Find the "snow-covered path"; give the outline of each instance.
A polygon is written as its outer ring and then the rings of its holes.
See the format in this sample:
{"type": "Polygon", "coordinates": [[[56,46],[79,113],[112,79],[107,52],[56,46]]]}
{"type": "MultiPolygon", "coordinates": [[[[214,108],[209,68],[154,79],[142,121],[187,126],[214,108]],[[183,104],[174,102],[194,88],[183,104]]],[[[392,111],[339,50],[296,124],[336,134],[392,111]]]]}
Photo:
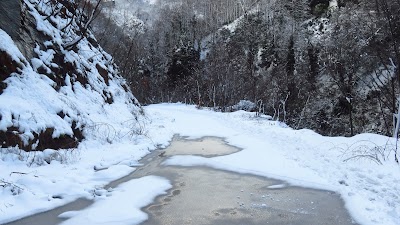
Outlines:
{"type": "Polygon", "coordinates": [[[256,117],[255,114],[241,111],[232,113],[217,113],[206,110],[196,110],[194,106],[162,104],[150,106],[146,108],[153,121],[153,125],[161,129],[152,129],[152,132],[166,132],[171,135],[175,133],[194,138],[205,136],[216,136],[225,138],[229,144],[242,148],[243,151],[230,155],[210,159],[191,156],[177,156],[167,161],[172,165],[204,165],[238,172],[255,174],[283,180],[295,185],[331,190],[340,193],[346,204],[347,208],[359,224],[381,224],[392,225],[399,224],[400,218],[400,167],[394,161],[389,138],[373,134],[363,134],[350,138],[338,137],[334,138],[324,137],[309,130],[294,130],[274,121],[256,117]],[[376,153],[367,149],[373,149],[382,151],[382,155],[376,155],[382,162],[383,166],[364,158],[344,162],[347,159],[362,152],[354,153],[352,152],[364,150],[371,155],[376,153]]]}
{"type": "MultiPolygon", "coordinates": [[[[135,163],[146,154],[158,147],[167,146],[174,134],[196,138],[207,136],[224,137],[228,143],[244,150],[231,155],[208,158],[196,156],[175,156],[166,161],[171,165],[181,165],[185,166],[202,165],[236,172],[254,174],[284,180],[293,185],[323,189],[335,191],[341,195],[345,202],[347,208],[358,223],[367,225],[374,224],[397,225],[400,217],[400,168],[394,161],[389,147],[385,150],[379,148],[390,144],[391,140],[387,137],[371,134],[365,134],[350,138],[329,138],[321,136],[309,130],[293,130],[278,122],[269,120],[265,117],[255,117],[255,114],[241,111],[232,113],[218,113],[205,109],[199,110],[192,106],[187,106],[180,104],[160,104],[144,107],[149,119],[146,123],[147,132],[145,136],[137,136],[112,143],[91,141],[84,142],[77,151],[77,155],[69,156],[77,159],[63,165],[54,160],[46,166],[26,166],[26,162],[20,162],[17,155],[3,153],[0,158],[0,174],[3,180],[23,187],[20,194],[17,187],[6,185],[0,189],[0,198],[4,201],[0,207],[0,223],[48,209],[63,204],[79,197],[88,197],[95,200],[95,204],[90,210],[93,218],[101,218],[102,224],[128,224],[134,221],[138,223],[147,218],[139,209],[171,187],[169,181],[159,177],[152,177],[134,180],[113,190],[109,191],[100,188],[105,184],[134,170],[135,163]],[[383,165],[364,159],[344,161],[354,156],[353,150],[382,150],[384,154],[375,156],[383,165]],[[96,172],[93,167],[109,169],[96,172]],[[121,201],[129,196],[136,196],[128,201],[121,201]],[[24,172],[24,174],[10,174],[15,171],[24,172]],[[113,210],[108,212],[111,203],[113,210]]],[[[79,213],[72,212],[62,216],[72,217],[72,221],[80,221],[86,224],[95,224],[99,221],[79,220],[79,213]]],[[[373,156],[374,152],[365,152],[373,156]]]]}

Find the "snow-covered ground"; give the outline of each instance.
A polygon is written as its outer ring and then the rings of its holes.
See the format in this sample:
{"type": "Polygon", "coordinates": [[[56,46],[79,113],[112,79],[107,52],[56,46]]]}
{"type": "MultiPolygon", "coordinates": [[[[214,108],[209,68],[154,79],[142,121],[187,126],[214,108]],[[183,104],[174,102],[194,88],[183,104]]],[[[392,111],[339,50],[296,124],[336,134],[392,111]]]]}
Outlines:
{"type": "Polygon", "coordinates": [[[387,137],[371,134],[358,135],[352,138],[337,137],[333,138],[321,136],[310,130],[293,130],[278,122],[256,117],[255,114],[241,111],[233,113],[217,113],[204,110],[199,111],[191,107],[172,105],[157,105],[146,108],[157,121],[162,121],[164,127],[172,133],[177,133],[194,138],[205,136],[225,137],[229,144],[242,148],[243,151],[227,156],[218,157],[210,159],[192,156],[176,156],[166,162],[171,165],[205,165],[221,169],[270,177],[287,181],[292,184],[307,187],[331,190],[340,193],[345,202],[347,208],[356,221],[362,224],[398,224],[400,217],[400,166],[394,162],[392,140],[387,137]],[[381,163],[367,157],[376,157],[381,163]],[[366,156],[360,158],[361,154],[366,156]]]}
{"type": "MultiPolygon", "coordinates": [[[[124,139],[111,143],[85,140],[77,150],[59,153],[65,158],[64,163],[54,160],[47,164],[39,166],[35,164],[29,165],[30,160],[18,160],[26,154],[17,151],[10,153],[3,152],[0,156],[0,200],[0,223],[55,207],[80,197],[95,199],[95,204],[82,212],[71,212],[61,215],[70,219],[65,224],[98,224],[99,214],[104,224],[127,224],[134,222],[138,223],[147,218],[139,209],[148,204],[158,195],[163,193],[172,186],[168,181],[159,177],[146,177],[128,182],[112,190],[101,189],[103,185],[134,170],[138,160],[157,146],[167,146],[174,134],[196,138],[207,136],[224,137],[229,144],[239,147],[244,150],[231,155],[209,158],[190,156],[176,156],[167,160],[166,164],[187,166],[204,165],[220,169],[263,176],[280,179],[294,185],[331,190],[340,193],[345,202],[347,208],[358,223],[367,225],[371,224],[396,225],[400,218],[400,166],[394,163],[391,139],[387,137],[371,134],[358,135],[352,138],[337,137],[333,138],[321,136],[309,130],[294,130],[279,122],[268,120],[268,117],[256,117],[255,114],[242,111],[231,113],[218,113],[205,109],[199,110],[192,106],[187,106],[180,104],[159,104],[145,107],[147,118],[145,135],[137,136],[134,142],[124,139]],[[107,169],[96,172],[94,167],[107,169]],[[376,151],[384,151],[375,155],[376,151]],[[366,155],[358,159],[358,155],[366,155]],[[367,157],[377,158],[372,160],[367,157]]],[[[48,157],[49,152],[41,154],[37,153],[37,157],[48,157]]]]}

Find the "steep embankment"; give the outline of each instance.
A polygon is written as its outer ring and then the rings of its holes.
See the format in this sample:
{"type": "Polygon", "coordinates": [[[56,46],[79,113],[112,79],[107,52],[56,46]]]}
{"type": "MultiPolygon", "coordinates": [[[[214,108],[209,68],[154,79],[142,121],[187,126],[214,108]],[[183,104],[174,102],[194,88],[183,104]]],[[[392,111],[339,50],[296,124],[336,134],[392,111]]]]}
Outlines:
{"type": "Polygon", "coordinates": [[[30,151],[34,150],[74,148],[85,138],[94,138],[101,136],[111,143],[118,132],[128,133],[132,127],[126,126],[126,121],[132,121],[133,125],[142,112],[140,105],[130,91],[124,80],[120,76],[111,56],[102,50],[95,38],[88,29],[95,6],[87,5],[82,9],[76,4],[69,1],[56,1],[26,0],[21,3],[6,0],[1,2],[0,7],[2,12],[8,12],[1,15],[0,34],[0,131],[1,147],[5,148],[17,146],[22,149],[30,151]],[[123,131],[115,129],[119,125],[118,129],[127,129],[123,131]],[[110,138],[111,128],[113,132],[110,138]]]}

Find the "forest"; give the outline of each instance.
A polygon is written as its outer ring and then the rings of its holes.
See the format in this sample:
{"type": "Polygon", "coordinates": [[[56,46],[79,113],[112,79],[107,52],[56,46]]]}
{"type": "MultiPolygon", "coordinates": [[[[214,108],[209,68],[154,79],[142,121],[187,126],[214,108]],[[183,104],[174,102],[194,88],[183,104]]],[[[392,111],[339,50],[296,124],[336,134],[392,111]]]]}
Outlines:
{"type": "Polygon", "coordinates": [[[296,129],[309,128],[325,135],[341,135],[350,136],[365,132],[394,135],[397,121],[398,97],[400,89],[400,72],[398,68],[400,60],[400,0],[388,0],[361,1],[355,0],[280,0],[178,0],[158,1],[150,7],[131,7],[145,4],[139,0],[121,0],[110,4],[104,4],[92,25],[98,41],[114,58],[123,76],[127,79],[134,94],[142,104],[165,102],[182,102],[221,111],[244,109],[270,115],[275,120],[281,121],[296,129]],[[124,3],[124,8],[117,6],[124,3]]]}

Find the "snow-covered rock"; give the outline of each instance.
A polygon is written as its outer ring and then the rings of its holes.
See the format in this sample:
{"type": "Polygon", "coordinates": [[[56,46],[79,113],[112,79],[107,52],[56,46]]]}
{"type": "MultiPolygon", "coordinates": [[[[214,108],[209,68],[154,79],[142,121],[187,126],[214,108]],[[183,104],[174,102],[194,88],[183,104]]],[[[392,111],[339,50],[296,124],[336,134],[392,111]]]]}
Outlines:
{"type": "MultiPolygon", "coordinates": [[[[127,121],[136,121],[142,112],[140,105],[130,91],[124,79],[119,76],[117,67],[113,62],[112,57],[101,48],[90,31],[85,29],[90,17],[79,18],[77,14],[86,15],[70,1],[52,1],[26,0],[21,3],[21,18],[16,18],[21,25],[20,29],[31,32],[30,43],[21,44],[19,40],[27,38],[11,36],[0,28],[0,61],[3,66],[0,71],[0,132],[1,148],[16,147],[26,150],[63,149],[76,147],[83,138],[94,138],[100,136],[110,136],[110,133],[94,134],[102,130],[104,126],[109,126],[115,134],[122,129],[130,130],[127,126],[116,127],[123,124],[127,121]]],[[[107,137],[108,141],[114,139],[107,137]]]]}

